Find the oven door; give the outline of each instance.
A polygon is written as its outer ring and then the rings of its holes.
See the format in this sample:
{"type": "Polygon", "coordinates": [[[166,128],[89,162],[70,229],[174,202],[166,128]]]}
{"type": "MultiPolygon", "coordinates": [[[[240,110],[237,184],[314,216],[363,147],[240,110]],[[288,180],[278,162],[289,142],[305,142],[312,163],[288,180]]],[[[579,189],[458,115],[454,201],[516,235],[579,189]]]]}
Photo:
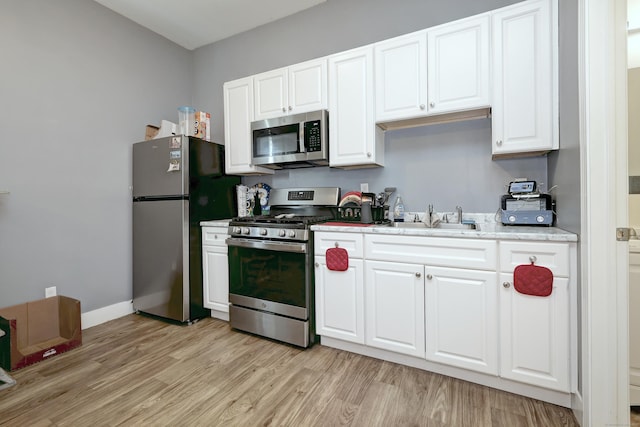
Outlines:
{"type": "Polygon", "coordinates": [[[309,318],[309,309],[311,282],[311,256],[308,242],[280,242],[252,239],[230,238],[227,241],[229,253],[229,294],[230,302],[235,305],[304,320],[309,318]]]}

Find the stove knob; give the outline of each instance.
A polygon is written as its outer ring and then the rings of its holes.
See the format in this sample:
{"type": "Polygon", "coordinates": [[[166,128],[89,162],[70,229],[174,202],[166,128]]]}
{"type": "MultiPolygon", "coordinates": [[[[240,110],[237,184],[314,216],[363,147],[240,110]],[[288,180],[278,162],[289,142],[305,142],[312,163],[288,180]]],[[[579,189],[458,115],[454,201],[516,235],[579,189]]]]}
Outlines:
{"type": "Polygon", "coordinates": [[[242,230],[242,234],[249,235],[250,233],[250,229],[247,227],[243,227],[242,230]]]}
{"type": "Polygon", "coordinates": [[[260,235],[265,236],[267,235],[267,230],[266,228],[262,228],[260,231],[260,235]]]}
{"type": "Polygon", "coordinates": [[[286,231],[282,229],[280,231],[279,229],[278,236],[281,237],[285,237],[286,233],[286,231]]]}
{"type": "Polygon", "coordinates": [[[544,216],[540,215],[539,214],[536,218],[536,221],[539,223],[543,223],[545,219],[544,216]]]}
{"type": "Polygon", "coordinates": [[[290,230],[288,234],[289,237],[294,238],[296,235],[295,230],[290,230]]]}
{"type": "Polygon", "coordinates": [[[240,234],[241,232],[241,231],[240,227],[234,226],[236,227],[233,227],[232,233],[235,234],[240,234]]]}
{"type": "Polygon", "coordinates": [[[510,223],[514,223],[516,221],[516,217],[514,215],[510,215],[508,218],[508,220],[510,223]]]}

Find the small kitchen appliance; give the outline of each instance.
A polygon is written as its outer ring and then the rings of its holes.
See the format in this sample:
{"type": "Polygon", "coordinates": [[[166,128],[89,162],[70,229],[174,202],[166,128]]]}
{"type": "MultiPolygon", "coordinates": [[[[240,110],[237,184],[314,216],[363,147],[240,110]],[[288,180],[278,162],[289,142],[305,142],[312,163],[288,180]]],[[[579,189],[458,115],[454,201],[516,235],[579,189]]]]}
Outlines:
{"type": "Polygon", "coordinates": [[[539,193],[536,181],[523,179],[514,181],[509,184],[509,194],[501,196],[501,220],[503,225],[552,225],[554,220],[553,203],[551,195],[539,193]]]}
{"type": "Polygon", "coordinates": [[[337,206],[340,198],[340,187],[319,187],[312,188],[271,189],[269,200],[271,206],[269,215],[233,218],[229,225],[229,237],[226,241],[228,246],[230,318],[230,327],[303,347],[311,346],[315,341],[315,309],[313,234],[310,225],[336,219],[337,206]]]}
{"type": "Polygon", "coordinates": [[[328,131],[328,113],[325,109],[312,112],[297,114],[257,121],[251,124],[252,138],[252,164],[275,169],[320,166],[327,166],[329,162],[328,131]]]}

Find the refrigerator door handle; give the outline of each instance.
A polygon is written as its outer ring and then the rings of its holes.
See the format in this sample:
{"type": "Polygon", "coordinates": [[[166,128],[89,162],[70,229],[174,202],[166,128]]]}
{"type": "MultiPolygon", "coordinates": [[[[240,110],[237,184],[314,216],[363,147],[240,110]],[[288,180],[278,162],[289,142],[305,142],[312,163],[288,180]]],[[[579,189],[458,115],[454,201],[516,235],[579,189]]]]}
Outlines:
{"type": "Polygon", "coordinates": [[[138,196],[133,198],[133,202],[155,201],[178,200],[189,200],[189,195],[162,195],[158,196],[138,196]]]}

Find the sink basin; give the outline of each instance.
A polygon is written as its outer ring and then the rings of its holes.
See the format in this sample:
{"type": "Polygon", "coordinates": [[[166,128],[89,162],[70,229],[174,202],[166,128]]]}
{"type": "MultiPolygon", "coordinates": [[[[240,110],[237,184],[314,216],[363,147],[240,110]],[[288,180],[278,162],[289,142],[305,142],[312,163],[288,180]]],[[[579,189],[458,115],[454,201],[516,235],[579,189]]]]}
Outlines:
{"type": "Polygon", "coordinates": [[[478,230],[477,224],[455,223],[440,223],[436,226],[431,228],[427,227],[424,223],[420,222],[394,222],[392,226],[396,228],[417,229],[430,229],[435,230],[440,229],[445,230],[478,230]]]}

